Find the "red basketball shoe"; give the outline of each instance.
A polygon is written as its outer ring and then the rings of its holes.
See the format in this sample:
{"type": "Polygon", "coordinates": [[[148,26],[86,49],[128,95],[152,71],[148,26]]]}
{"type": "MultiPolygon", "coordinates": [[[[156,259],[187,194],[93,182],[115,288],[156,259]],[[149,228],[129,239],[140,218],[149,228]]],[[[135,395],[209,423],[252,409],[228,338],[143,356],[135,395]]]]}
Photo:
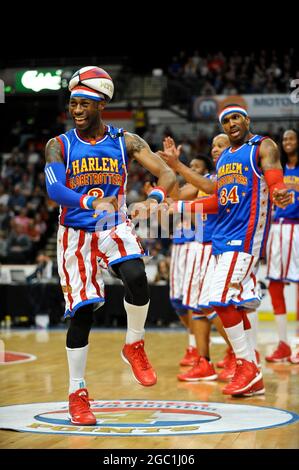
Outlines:
{"type": "Polygon", "coordinates": [[[185,355],[182,359],[179,364],[181,366],[191,366],[196,365],[200,357],[198,353],[197,348],[190,346],[186,349],[185,355]]]}
{"type": "Polygon", "coordinates": [[[262,377],[258,382],[255,383],[245,391],[240,394],[232,394],[232,396],[239,397],[249,397],[258,395],[262,395],[265,393],[265,389],[263,379],[262,377]]]}
{"type": "Polygon", "coordinates": [[[232,395],[246,393],[250,388],[252,386],[262,378],[262,374],[258,369],[255,363],[241,358],[236,358],[236,369],[235,374],[230,383],[225,386],[223,390],[222,389],[223,394],[232,395]]]}
{"type": "Polygon", "coordinates": [[[177,376],[180,381],[194,382],[204,380],[217,380],[217,374],[215,371],[213,364],[203,357],[200,357],[197,364],[192,367],[189,371],[183,374],[180,374],[177,376]]]}
{"type": "Polygon", "coordinates": [[[226,353],[223,359],[217,362],[216,365],[219,368],[225,368],[228,363],[230,360],[233,353],[233,349],[231,348],[227,348],[226,351],[226,353]]]}
{"type": "Polygon", "coordinates": [[[124,361],[131,366],[133,375],[137,382],[145,386],[150,386],[156,384],[157,380],[156,374],[148,359],[144,349],[144,341],[142,340],[136,342],[132,344],[125,344],[121,352],[121,356],[124,361]]]}
{"type": "Polygon", "coordinates": [[[69,394],[69,416],[72,424],[81,425],[92,425],[96,424],[96,418],[90,410],[90,406],[88,392],[86,388],[82,388],[73,393],[69,394]]]}
{"type": "Polygon", "coordinates": [[[266,357],[266,361],[271,362],[284,362],[288,361],[291,355],[291,349],[289,345],[282,341],[280,341],[277,348],[276,349],[271,355],[267,356],[266,357]]]}
{"type": "Polygon", "coordinates": [[[232,353],[224,368],[218,375],[218,379],[221,381],[227,381],[233,378],[235,374],[236,366],[236,360],[235,355],[236,354],[232,353]]]}

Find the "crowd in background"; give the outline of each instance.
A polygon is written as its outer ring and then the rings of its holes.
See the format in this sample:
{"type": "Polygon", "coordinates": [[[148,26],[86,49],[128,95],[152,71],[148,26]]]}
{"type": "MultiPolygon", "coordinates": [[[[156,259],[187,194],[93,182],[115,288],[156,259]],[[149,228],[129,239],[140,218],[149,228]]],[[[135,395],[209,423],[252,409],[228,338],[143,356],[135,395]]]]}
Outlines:
{"type": "MultiPolygon", "coordinates": [[[[8,139],[3,139],[11,145],[0,157],[0,263],[31,263],[35,261],[39,250],[45,247],[48,238],[56,229],[58,214],[58,206],[47,198],[45,188],[44,165],[44,147],[48,139],[65,131],[67,117],[64,111],[58,114],[52,125],[45,128],[41,122],[27,117],[26,120],[17,119],[9,132],[8,139]]],[[[242,54],[235,52],[225,54],[220,51],[209,55],[199,51],[187,52],[182,50],[173,58],[166,71],[170,79],[178,79],[187,86],[193,88],[197,95],[215,94],[268,93],[289,92],[290,80],[299,78],[299,66],[294,52],[291,48],[288,53],[261,50],[257,53],[242,54]]],[[[192,139],[187,135],[178,135],[169,127],[162,127],[146,118],[146,110],[140,100],[134,111],[135,131],[145,139],[154,151],[161,149],[164,136],[171,135],[182,148],[181,160],[187,165],[197,153],[209,154],[213,136],[220,132],[217,123],[210,136],[201,130],[192,139]]],[[[148,181],[153,182],[154,178],[135,162],[130,165],[129,179],[127,187],[127,205],[145,199],[144,183],[148,181]]],[[[162,238],[158,239],[144,239],[145,246],[151,253],[151,260],[158,265],[157,281],[161,281],[166,276],[170,252],[171,240],[162,238]]],[[[281,141],[283,127],[274,132],[271,123],[266,133],[277,142],[281,141]]]]}
{"type": "Polygon", "coordinates": [[[33,262],[39,250],[44,247],[48,236],[54,228],[53,222],[57,208],[47,197],[45,191],[44,162],[42,151],[38,147],[37,142],[28,142],[21,151],[19,147],[14,147],[10,153],[2,154],[0,172],[1,176],[0,191],[0,262],[5,263],[20,264],[33,262]]]}
{"type": "MultiPolygon", "coordinates": [[[[62,124],[60,129],[48,130],[48,136],[28,133],[24,134],[21,124],[15,127],[14,132],[16,146],[9,152],[2,154],[0,166],[1,181],[0,186],[0,263],[33,263],[40,249],[45,247],[48,238],[56,229],[58,214],[58,206],[48,198],[45,189],[44,162],[44,146],[48,137],[63,129],[62,124]]],[[[185,135],[175,135],[170,127],[161,128],[150,123],[143,131],[143,136],[150,145],[153,151],[161,150],[164,136],[171,135],[182,148],[181,160],[187,165],[197,153],[209,154],[212,137],[218,133],[219,129],[215,127],[214,134],[210,136],[200,131],[194,140],[185,135]]],[[[167,280],[171,242],[168,238],[149,238],[143,240],[144,245],[151,255],[150,262],[157,265],[157,281],[167,280]]],[[[145,199],[146,193],[144,186],[146,182],[154,183],[154,177],[136,162],[134,160],[130,166],[129,179],[127,187],[127,205],[145,199]]],[[[267,134],[277,142],[280,142],[283,128],[273,134],[270,124],[267,134]]]]}
{"type": "Polygon", "coordinates": [[[185,50],[181,50],[172,60],[167,69],[167,75],[174,79],[178,79],[188,87],[192,88],[194,93],[200,95],[206,95],[223,94],[227,95],[242,94],[252,94],[285,93],[290,91],[290,81],[299,77],[299,67],[298,58],[294,49],[291,49],[287,52],[272,50],[261,50],[258,52],[249,52],[246,54],[235,51],[228,53],[219,52],[212,54],[207,54],[202,51],[196,50],[189,54],[185,50]]]}

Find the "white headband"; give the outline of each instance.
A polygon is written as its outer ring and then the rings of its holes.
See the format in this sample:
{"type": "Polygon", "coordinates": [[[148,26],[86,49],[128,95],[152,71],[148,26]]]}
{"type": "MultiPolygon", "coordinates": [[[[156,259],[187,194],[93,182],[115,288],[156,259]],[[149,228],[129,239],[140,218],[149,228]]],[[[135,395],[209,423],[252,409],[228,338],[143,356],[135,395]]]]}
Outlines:
{"type": "Polygon", "coordinates": [[[222,121],[225,116],[232,113],[238,113],[243,115],[244,116],[248,116],[248,114],[246,110],[240,106],[232,106],[225,108],[219,115],[219,121],[221,125],[222,123],[222,121]]]}

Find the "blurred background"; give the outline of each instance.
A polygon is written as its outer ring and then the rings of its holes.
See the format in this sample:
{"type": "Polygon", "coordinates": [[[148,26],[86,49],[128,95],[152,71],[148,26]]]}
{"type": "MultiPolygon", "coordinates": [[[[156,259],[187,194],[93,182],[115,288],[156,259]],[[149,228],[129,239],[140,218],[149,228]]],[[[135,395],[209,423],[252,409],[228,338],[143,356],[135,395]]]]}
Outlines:
{"type": "MultiPolygon", "coordinates": [[[[163,138],[170,135],[182,146],[181,160],[187,165],[197,153],[210,154],[212,138],[221,131],[217,118],[217,111],[229,103],[237,103],[247,107],[255,133],[271,136],[280,146],[283,132],[290,127],[299,131],[299,82],[298,50],[291,48],[242,49],[238,50],[197,48],[193,40],[193,47],[184,49],[169,46],[167,53],[140,59],[139,55],[59,55],[49,52],[31,57],[14,55],[0,60],[0,103],[1,128],[0,151],[0,296],[1,300],[0,313],[1,325],[53,326],[62,324],[64,308],[58,280],[56,257],[56,239],[58,206],[48,198],[45,189],[44,166],[44,146],[49,139],[74,127],[67,111],[69,94],[67,84],[74,71],[89,64],[102,67],[112,76],[115,87],[115,95],[103,114],[104,121],[137,133],[145,139],[154,151],[161,149],[163,138]]],[[[171,239],[159,238],[143,238],[143,243],[150,255],[146,260],[147,275],[151,285],[152,299],[148,322],[152,326],[175,325],[179,322],[168,298],[168,283],[171,239]]],[[[122,285],[105,270],[107,304],[97,312],[98,326],[123,326],[127,318],[118,302],[122,297],[122,285]]],[[[134,161],[131,166],[127,194],[127,204],[145,199],[145,183],[154,179],[134,161]]],[[[294,290],[289,297],[291,313],[298,311],[294,290]]],[[[271,311],[271,306],[266,296],[262,311],[271,311]]],[[[267,284],[261,278],[264,289],[267,284]]]]}

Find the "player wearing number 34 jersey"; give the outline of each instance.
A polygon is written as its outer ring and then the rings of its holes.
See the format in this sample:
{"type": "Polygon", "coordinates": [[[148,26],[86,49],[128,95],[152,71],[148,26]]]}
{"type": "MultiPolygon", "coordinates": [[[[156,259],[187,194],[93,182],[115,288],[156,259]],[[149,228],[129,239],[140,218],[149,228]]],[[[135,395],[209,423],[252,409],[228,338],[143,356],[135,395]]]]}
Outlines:
{"type": "Polygon", "coordinates": [[[271,139],[252,134],[250,130],[250,119],[246,110],[238,105],[231,105],[224,108],[219,115],[219,120],[232,145],[224,150],[218,160],[216,169],[217,177],[217,187],[214,195],[201,201],[185,202],[180,203],[176,209],[207,213],[218,213],[215,229],[212,238],[212,251],[216,262],[214,271],[211,275],[209,295],[209,305],[214,307],[220,317],[236,357],[236,368],[232,380],[223,390],[223,394],[244,395],[264,392],[262,375],[257,366],[250,325],[245,310],[255,308],[259,305],[260,299],[256,291],[256,272],[259,258],[263,256],[270,222],[270,206],[272,202],[281,207],[285,207],[292,201],[284,182],[277,146],[271,139]]]}

